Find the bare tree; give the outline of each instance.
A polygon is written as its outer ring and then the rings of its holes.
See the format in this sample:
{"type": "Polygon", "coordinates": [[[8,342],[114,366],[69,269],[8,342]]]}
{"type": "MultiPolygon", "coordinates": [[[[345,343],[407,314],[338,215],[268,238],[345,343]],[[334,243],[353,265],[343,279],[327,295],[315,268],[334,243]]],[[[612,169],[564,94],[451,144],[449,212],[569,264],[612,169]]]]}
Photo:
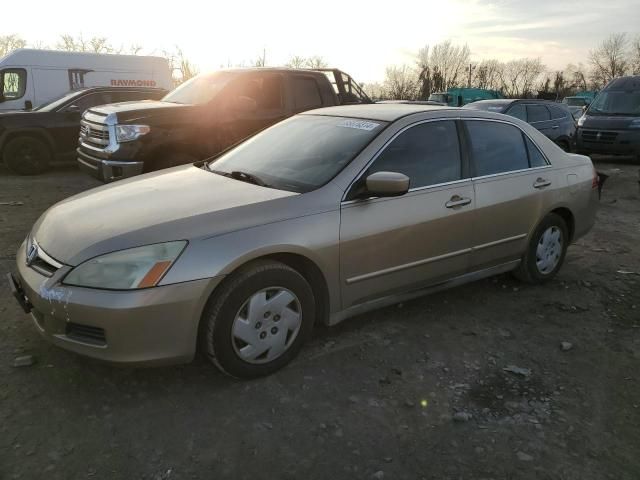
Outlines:
{"type": "Polygon", "coordinates": [[[23,48],[26,46],[26,41],[20,37],[14,34],[9,35],[0,35],[0,58],[8,54],[12,51],[16,49],[23,48]]]}
{"type": "Polygon", "coordinates": [[[585,68],[582,63],[578,63],[577,65],[569,64],[565,67],[564,71],[564,75],[571,89],[575,91],[586,90],[588,89],[587,78],[587,73],[585,68]]]}
{"type": "Polygon", "coordinates": [[[535,83],[544,71],[545,67],[539,58],[521,58],[523,59],[513,60],[505,63],[500,73],[501,89],[506,97],[517,98],[531,96],[534,90],[535,83]]]}
{"type": "Polygon", "coordinates": [[[174,86],[177,86],[195,76],[200,72],[191,61],[187,59],[180,47],[176,46],[174,51],[163,51],[162,55],[167,61],[172,74],[174,86]]]}
{"type": "Polygon", "coordinates": [[[418,76],[420,83],[420,98],[426,99],[432,91],[445,91],[450,88],[458,86],[464,83],[470,59],[470,50],[468,45],[461,46],[457,46],[448,41],[431,46],[427,45],[418,51],[416,63],[418,70],[418,76]]]}
{"type": "Polygon", "coordinates": [[[386,67],[385,78],[383,85],[383,93],[386,98],[400,100],[414,100],[419,91],[418,79],[414,70],[408,66],[399,66],[386,67]]]}
{"type": "Polygon", "coordinates": [[[590,51],[589,56],[589,61],[592,67],[592,80],[599,86],[603,86],[611,80],[626,73],[629,67],[627,47],[629,42],[625,33],[618,33],[609,35],[596,49],[590,51]]]}
{"type": "Polygon", "coordinates": [[[635,75],[640,75],[640,34],[634,38],[631,44],[630,58],[632,74],[635,75]]]}
{"type": "Polygon", "coordinates": [[[475,74],[472,84],[473,85],[478,88],[494,90],[499,90],[501,87],[501,82],[500,78],[503,65],[502,63],[495,59],[487,59],[481,61],[477,66],[474,72],[475,74]]]}
{"type": "Polygon", "coordinates": [[[286,64],[287,67],[292,68],[300,69],[305,67],[306,59],[305,57],[299,56],[295,56],[291,57],[289,61],[286,64]]]}
{"type": "Polygon", "coordinates": [[[315,69],[322,68],[326,68],[328,65],[326,61],[323,57],[318,55],[314,55],[306,59],[305,66],[308,68],[315,69]]]}
{"type": "Polygon", "coordinates": [[[263,48],[263,52],[252,62],[252,66],[257,67],[265,67],[266,65],[266,49],[263,48]]]}
{"type": "Polygon", "coordinates": [[[386,99],[386,93],[383,85],[378,82],[374,82],[370,83],[364,83],[360,85],[369,98],[375,101],[386,99]]]}

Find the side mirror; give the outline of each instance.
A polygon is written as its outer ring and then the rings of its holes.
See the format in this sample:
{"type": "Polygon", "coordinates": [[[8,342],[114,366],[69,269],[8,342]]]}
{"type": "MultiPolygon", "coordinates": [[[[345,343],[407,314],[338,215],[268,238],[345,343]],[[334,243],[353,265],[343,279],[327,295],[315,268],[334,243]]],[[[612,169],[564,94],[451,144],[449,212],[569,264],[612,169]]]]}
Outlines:
{"type": "Polygon", "coordinates": [[[33,109],[33,105],[31,101],[30,100],[26,100],[24,104],[25,106],[25,110],[27,111],[31,111],[33,109]]]}
{"type": "Polygon", "coordinates": [[[233,99],[231,103],[231,109],[237,113],[242,113],[247,114],[254,113],[257,109],[257,102],[252,98],[245,96],[238,96],[233,99]]]}
{"type": "Polygon", "coordinates": [[[80,107],[79,107],[76,105],[69,105],[65,110],[66,113],[81,113],[80,111],[80,107]]]}
{"type": "Polygon", "coordinates": [[[367,176],[365,183],[366,185],[366,194],[378,197],[390,197],[401,196],[407,193],[409,189],[410,179],[405,175],[401,173],[380,171],[367,176]]]}

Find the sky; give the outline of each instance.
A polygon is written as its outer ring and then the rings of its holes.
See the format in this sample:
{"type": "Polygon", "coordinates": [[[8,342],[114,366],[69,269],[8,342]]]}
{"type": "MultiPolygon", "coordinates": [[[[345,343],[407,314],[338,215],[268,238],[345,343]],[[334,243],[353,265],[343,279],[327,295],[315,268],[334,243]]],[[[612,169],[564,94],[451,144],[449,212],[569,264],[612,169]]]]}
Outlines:
{"type": "Polygon", "coordinates": [[[589,50],[611,33],[626,32],[632,35],[640,34],[640,0],[514,0],[510,1],[452,0],[387,1],[327,0],[306,1],[268,0],[251,2],[225,0],[162,2],[155,3],[114,0],[101,4],[62,0],[26,0],[31,15],[15,15],[3,20],[0,35],[14,33],[26,39],[30,44],[55,46],[61,34],[107,37],[115,46],[136,44],[143,47],[141,53],[156,54],[179,47],[202,72],[236,64],[249,65],[265,51],[268,65],[283,65],[294,55],[305,56],[320,55],[333,67],[342,68],[361,82],[382,81],[386,65],[413,64],[416,51],[425,45],[450,40],[457,44],[469,44],[474,62],[488,57],[506,60],[527,56],[540,57],[549,70],[561,68],[568,63],[586,62],[589,50]]]}

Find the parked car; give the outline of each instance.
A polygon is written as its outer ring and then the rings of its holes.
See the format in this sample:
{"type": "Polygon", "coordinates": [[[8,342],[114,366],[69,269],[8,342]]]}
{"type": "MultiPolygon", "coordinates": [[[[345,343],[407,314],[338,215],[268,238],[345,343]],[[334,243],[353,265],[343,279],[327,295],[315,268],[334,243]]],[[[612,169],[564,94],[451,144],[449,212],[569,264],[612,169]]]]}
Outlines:
{"type": "Polygon", "coordinates": [[[89,109],[84,115],[82,122],[84,128],[77,151],[80,168],[105,182],[127,178],[141,173],[193,162],[215,155],[252,134],[294,114],[319,107],[372,102],[351,77],[337,69],[308,70],[277,68],[252,68],[224,70],[200,75],[183,84],[158,102],[120,104],[89,109]]]}
{"type": "Polygon", "coordinates": [[[173,85],[171,73],[167,60],[161,57],[130,55],[100,54],[30,49],[18,49],[0,59],[0,111],[13,110],[30,110],[53,100],[69,91],[89,87],[139,87],[171,89],[173,85]]]}
{"type": "Polygon", "coordinates": [[[82,112],[88,108],[108,103],[138,100],[162,98],[167,92],[161,89],[153,88],[96,87],[81,89],[67,93],[56,99],[32,111],[16,111],[0,113],[0,159],[14,172],[24,175],[34,175],[45,171],[51,162],[56,160],[73,159],[80,131],[80,121],[82,112]]]}
{"type": "Polygon", "coordinates": [[[627,155],[632,155],[640,162],[640,76],[615,78],[603,89],[591,103],[582,117],[578,120],[577,150],[584,153],[597,153],[627,155]]]}
{"type": "Polygon", "coordinates": [[[520,119],[530,124],[540,131],[567,152],[573,151],[575,144],[576,122],[565,104],[544,100],[522,99],[481,100],[467,105],[463,108],[501,113],[520,119]]]}
{"type": "Polygon", "coordinates": [[[478,88],[452,88],[444,92],[437,92],[433,93],[429,96],[429,100],[441,103],[450,106],[460,107],[470,103],[475,102],[480,100],[497,99],[503,98],[502,94],[498,91],[478,88]]]}
{"type": "Polygon", "coordinates": [[[222,371],[239,378],[270,374],[295,357],[317,321],[331,325],[365,311],[501,272],[513,271],[526,282],[539,283],[551,280],[563,264],[568,245],[587,233],[594,223],[598,195],[595,171],[588,157],[563,152],[536,129],[519,120],[486,112],[433,106],[381,104],[327,108],[296,115],[260,133],[213,160],[178,167],[87,191],[54,205],[41,216],[17,252],[17,274],[9,279],[16,298],[33,318],[39,332],[56,345],[87,356],[118,363],[172,363],[192,360],[197,344],[222,371]]]}

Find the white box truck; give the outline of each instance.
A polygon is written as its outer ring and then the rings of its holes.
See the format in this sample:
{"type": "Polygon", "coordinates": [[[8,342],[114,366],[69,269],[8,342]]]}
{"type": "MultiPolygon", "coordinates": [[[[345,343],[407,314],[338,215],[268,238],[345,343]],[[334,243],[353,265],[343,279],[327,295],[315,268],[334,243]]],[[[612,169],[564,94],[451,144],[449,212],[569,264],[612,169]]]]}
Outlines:
{"type": "Polygon", "coordinates": [[[0,111],[15,110],[30,110],[65,93],[78,88],[107,86],[140,87],[155,87],[169,90],[173,88],[171,72],[167,60],[161,57],[128,55],[100,54],[29,49],[18,49],[0,59],[0,111]]]}

